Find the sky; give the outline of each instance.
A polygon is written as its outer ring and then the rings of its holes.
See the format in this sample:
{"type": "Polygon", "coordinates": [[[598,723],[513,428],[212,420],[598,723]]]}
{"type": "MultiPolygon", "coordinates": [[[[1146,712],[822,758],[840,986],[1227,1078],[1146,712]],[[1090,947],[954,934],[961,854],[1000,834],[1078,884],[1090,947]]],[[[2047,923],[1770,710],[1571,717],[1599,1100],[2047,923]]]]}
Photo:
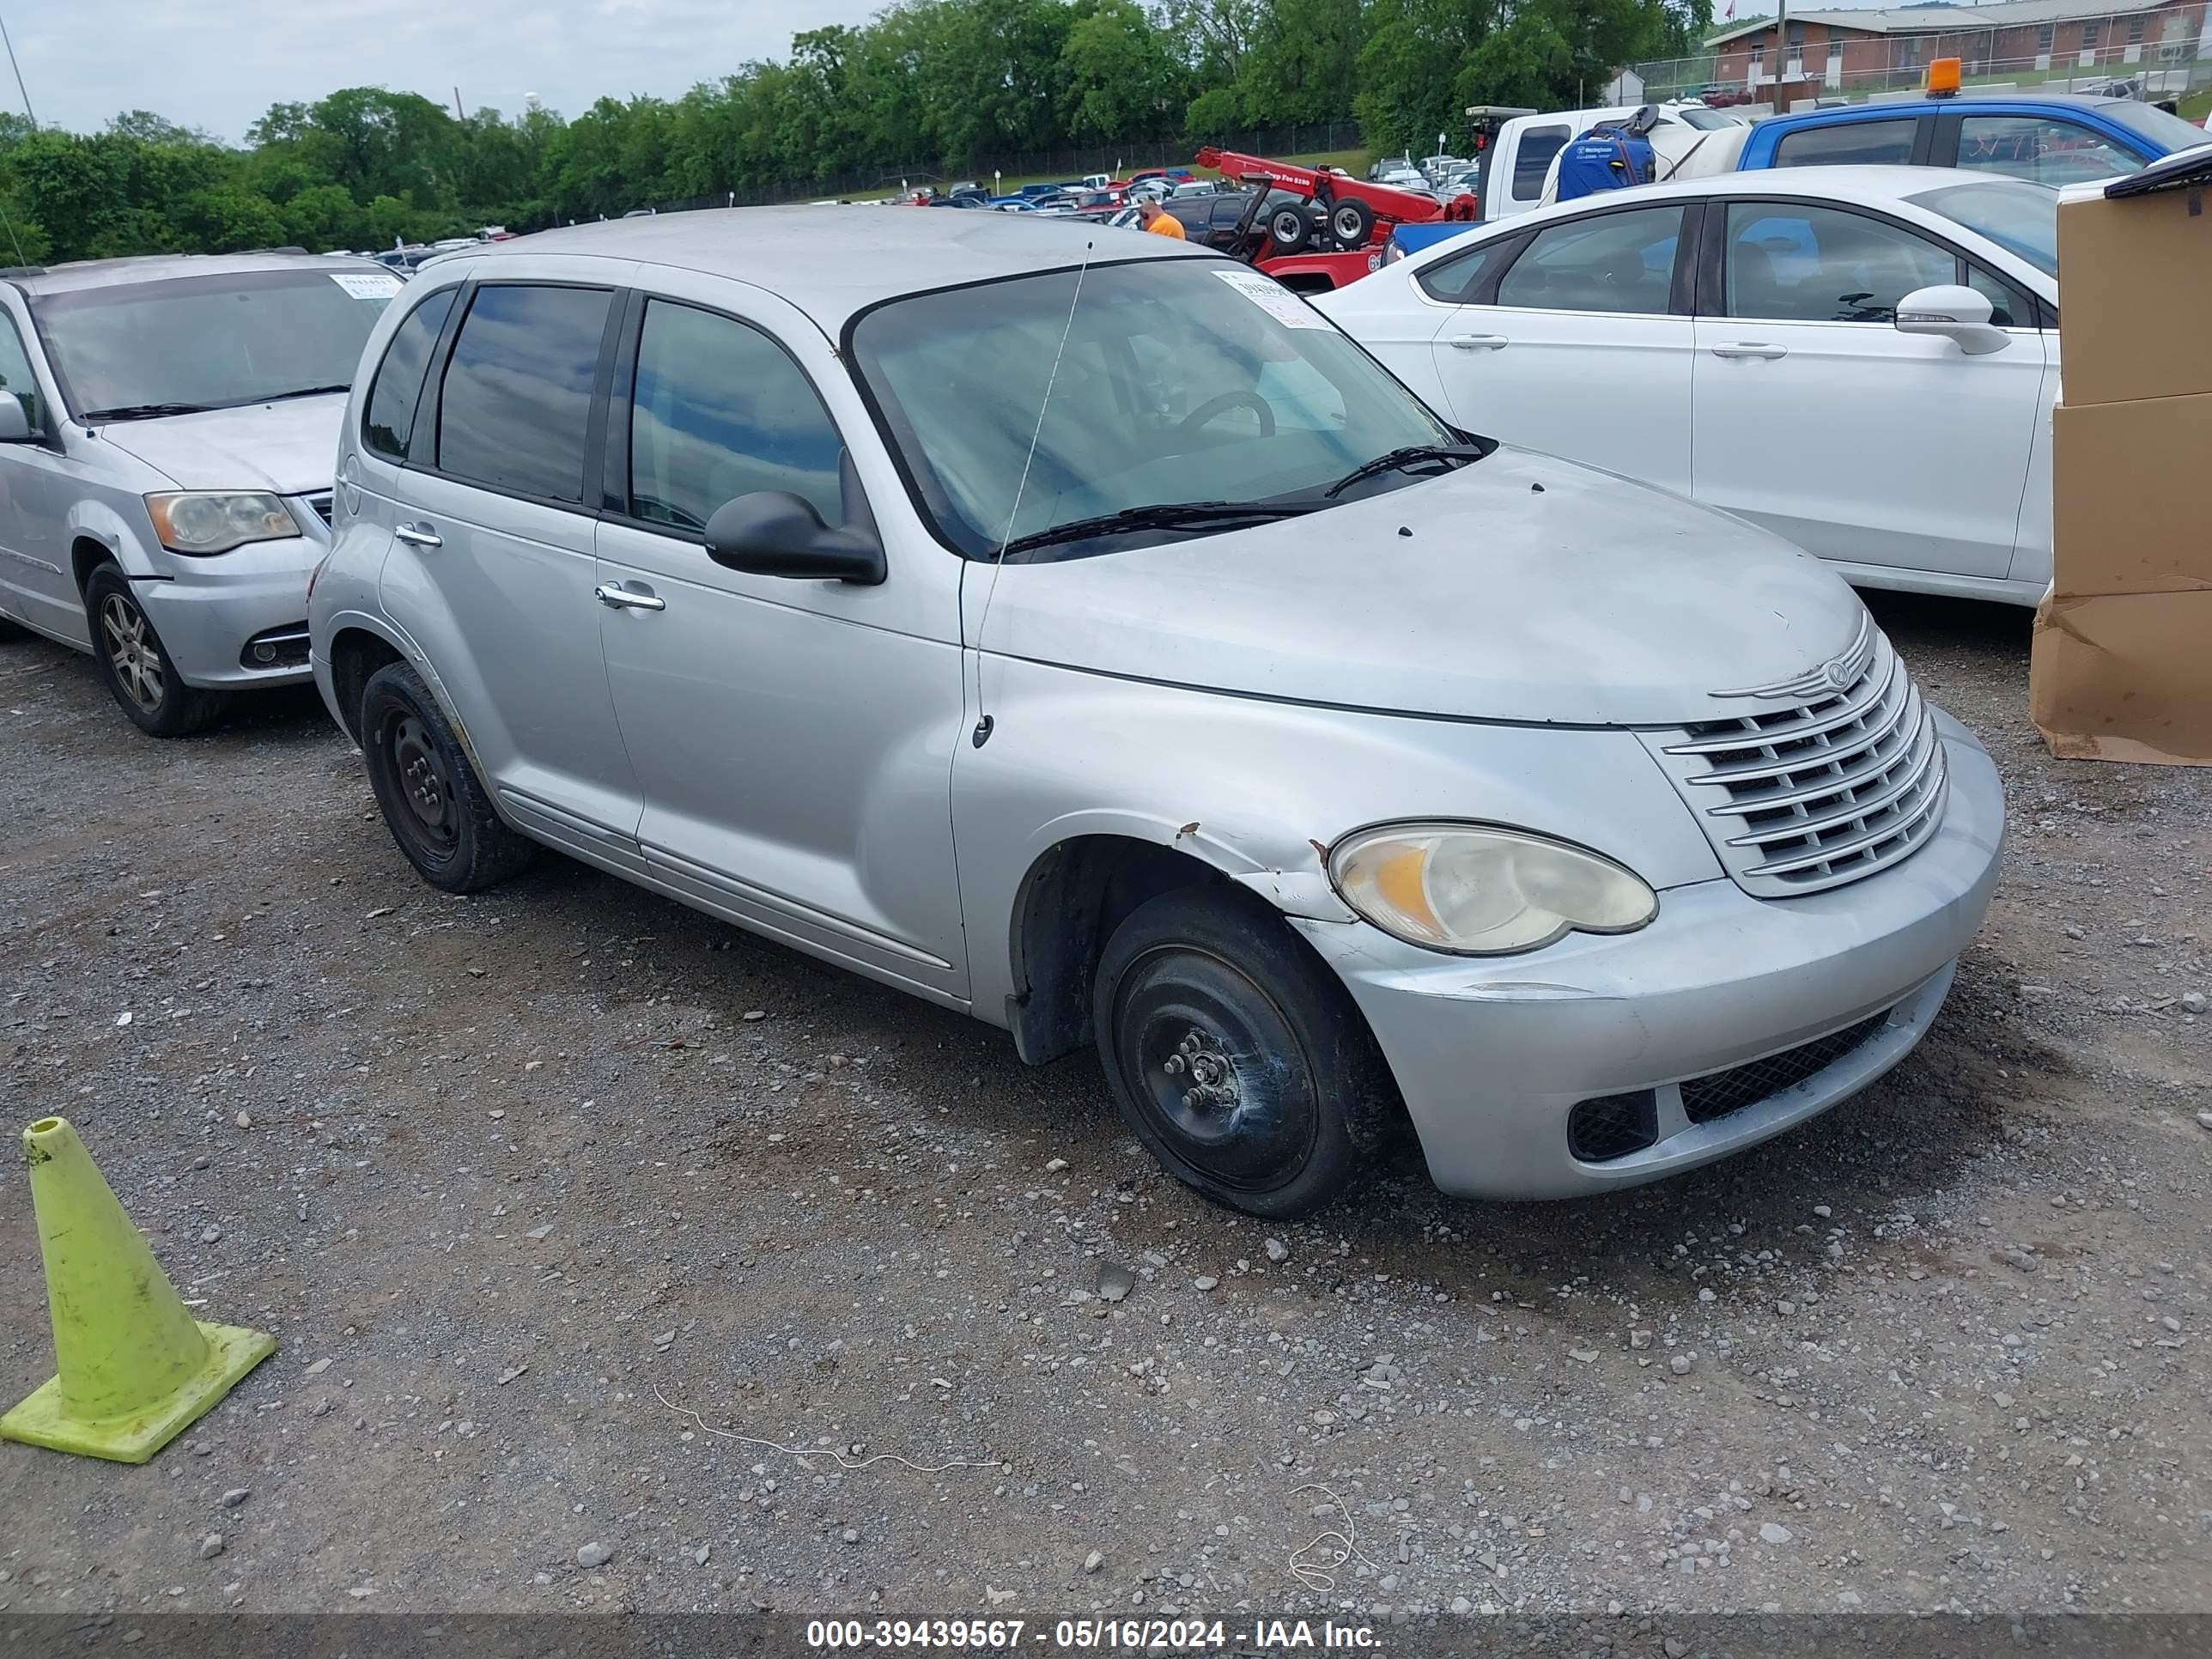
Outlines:
{"type": "MultiPolygon", "coordinates": [[[[456,87],[466,110],[489,105],[512,116],[533,93],[549,106],[573,117],[602,95],[672,97],[757,58],[785,56],[793,33],[832,22],[860,23],[885,0],[0,0],[33,113],[41,123],[91,132],[119,111],[143,107],[235,144],[272,103],[313,100],[343,86],[374,85],[419,93],[451,107],[456,87]]],[[[0,75],[0,108],[21,108],[12,78],[0,75]]],[[[1771,0],[1739,0],[1738,19],[1772,9],[1771,0]]],[[[1861,0],[1819,0],[1823,9],[1852,7],[1861,0]]]]}
{"type": "MultiPolygon", "coordinates": [[[[860,23],[880,7],[881,0],[0,0],[0,17],[12,40],[33,112],[40,123],[90,132],[121,110],[144,108],[234,143],[273,103],[313,100],[342,86],[372,85],[416,92],[452,106],[456,84],[467,110],[488,104],[512,115],[533,92],[549,106],[574,116],[602,95],[678,95],[695,83],[732,72],[750,58],[785,56],[793,33],[832,22],[860,23]]],[[[15,83],[0,64],[0,108],[21,109],[15,83]]]]}

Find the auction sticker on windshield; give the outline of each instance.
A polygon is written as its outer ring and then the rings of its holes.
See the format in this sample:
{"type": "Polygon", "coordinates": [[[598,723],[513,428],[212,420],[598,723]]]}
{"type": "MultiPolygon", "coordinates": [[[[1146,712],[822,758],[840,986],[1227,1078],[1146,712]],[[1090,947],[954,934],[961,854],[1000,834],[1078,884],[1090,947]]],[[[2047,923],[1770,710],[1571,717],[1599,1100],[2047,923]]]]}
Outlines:
{"type": "Polygon", "coordinates": [[[388,300],[400,293],[401,283],[398,277],[384,273],[349,272],[328,272],[330,278],[351,297],[361,300],[388,300]]]}
{"type": "Polygon", "coordinates": [[[1286,327],[1326,329],[1333,326],[1297,296],[1271,278],[1255,270],[1217,270],[1213,274],[1286,327]]]}

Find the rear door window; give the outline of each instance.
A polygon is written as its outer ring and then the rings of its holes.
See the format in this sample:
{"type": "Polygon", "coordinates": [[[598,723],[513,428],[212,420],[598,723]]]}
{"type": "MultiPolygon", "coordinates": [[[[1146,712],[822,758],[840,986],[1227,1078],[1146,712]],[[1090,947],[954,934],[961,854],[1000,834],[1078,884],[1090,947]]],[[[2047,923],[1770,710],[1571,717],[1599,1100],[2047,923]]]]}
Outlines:
{"type": "Polygon", "coordinates": [[[1911,162],[1918,122],[1913,117],[1836,123],[1784,133],[1777,143],[1776,167],[1857,164],[1906,164],[1911,162]]]}
{"type": "Polygon", "coordinates": [[[369,449],[397,461],[405,457],[430,354],[450,313],[458,289],[449,288],[430,295],[401,321],[391,341],[373,382],[364,419],[363,441],[369,449]]]}
{"type": "Polygon", "coordinates": [[[462,325],[443,383],[438,426],[438,468],[455,477],[521,495],[565,503],[581,501],[588,416],[611,297],[607,289],[498,283],[480,288],[462,325]]]}
{"type": "Polygon", "coordinates": [[[1608,213],[1547,225],[1511,265],[1498,286],[1497,303],[1502,307],[1582,312],[1656,314],[1668,313],[1683,214],[1682,207],[1672,205],[1608,213]]]}

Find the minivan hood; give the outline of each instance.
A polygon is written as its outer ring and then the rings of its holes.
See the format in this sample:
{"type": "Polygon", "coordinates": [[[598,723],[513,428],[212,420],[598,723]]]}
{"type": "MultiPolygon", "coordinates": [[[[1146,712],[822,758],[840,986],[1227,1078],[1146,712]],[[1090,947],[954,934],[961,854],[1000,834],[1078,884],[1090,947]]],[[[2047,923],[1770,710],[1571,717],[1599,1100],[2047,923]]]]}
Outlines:
{"type": "Polygon", "coordinates": [[[1864,613],[1851,589],[1811,556],[1741,521],[1607,473],[1521,450],[1504,448],[1451,474],[1311,515],[1133,550],[1003,569],[987,618],[988,651],[1101,673],[1249,696],[1432,717],[1579,726],[1674,725],[1740,709],[1712,694],[1786,680],[1820,665],[1852,645],[1864,613]]]}
{"type": "Polygon", "coordinates": [[[179,488],[199,489],[262,489],[290,495],[331,489],[347,394],[342,392],[184,415],[105,423],[99,427],[100,438],[167,474],[179,488]]]}

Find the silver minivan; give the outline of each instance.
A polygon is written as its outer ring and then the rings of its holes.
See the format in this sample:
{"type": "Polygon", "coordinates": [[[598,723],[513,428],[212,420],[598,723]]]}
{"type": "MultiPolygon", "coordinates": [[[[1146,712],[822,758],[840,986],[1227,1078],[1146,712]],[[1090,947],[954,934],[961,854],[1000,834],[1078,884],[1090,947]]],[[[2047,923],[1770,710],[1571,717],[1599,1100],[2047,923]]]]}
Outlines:
{"type": "Polygon", "coordinates": [[[1997,878],[2002,793],[1982,746],[1928,702],[1851,591],[1796,549],[1669,495],[1453,430],[1303,301],[1236,263],[1186,245],[971,214],[741,210],[565,229],[440,264],[412,283],[371,339],[341,439],[335,542],[310,599],[313,670],[331,710],[357,740],[393,837],[426,880],[462,892],[510,875],[540,842],[773,939],[1005,1028],[1031,1064],[1094,1043],[1127,1126],[1176,1177],[1260,1215],[1301,1214],[1346,1190],[1394,1121],[1409,1118],[1437,1184],[1458,1194],[1553,1197],[1632,1184],[1714,1159],[1832,1107],[1897,1062],[1929,1028],[1997,878]]]}
{"type": "Polygon", "coordinates": [[[0,271],[0,617],[93,654],[119,707],[145,732],[178,737],[205,724],[228,692],[307,680],[306,579],[327,548],[331,460],[349,382],[379,313],[402,284],[368,260],[313,258],[297,251],[247,255],[128,258],[0,271]]]}

